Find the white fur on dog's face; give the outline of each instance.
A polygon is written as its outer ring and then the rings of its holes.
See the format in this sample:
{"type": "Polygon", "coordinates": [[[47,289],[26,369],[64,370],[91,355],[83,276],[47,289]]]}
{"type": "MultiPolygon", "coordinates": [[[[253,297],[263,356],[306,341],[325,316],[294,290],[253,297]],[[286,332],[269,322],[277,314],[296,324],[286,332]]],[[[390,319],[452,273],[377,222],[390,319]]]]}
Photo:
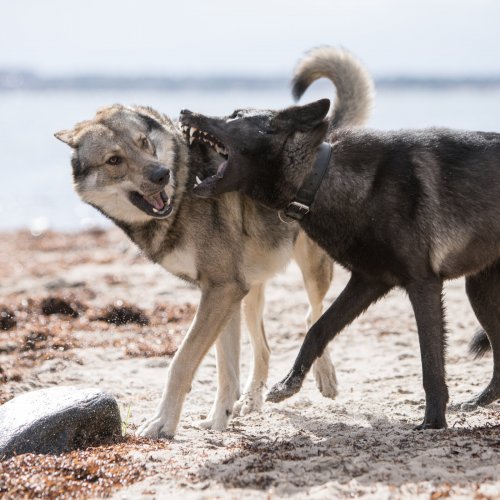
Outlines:
{"type": "Polygon", "coordinates": [[[126,194],[135,187],[128,181],[121,182],[114,185],[108,185],[100,186],[97,182],[97,174],[92,174],[81,183],[76,184],[76,189],[82,200],[100,209],[113,219],[133,224],[146,222],[152,218],[132,204],[126,194]]]}

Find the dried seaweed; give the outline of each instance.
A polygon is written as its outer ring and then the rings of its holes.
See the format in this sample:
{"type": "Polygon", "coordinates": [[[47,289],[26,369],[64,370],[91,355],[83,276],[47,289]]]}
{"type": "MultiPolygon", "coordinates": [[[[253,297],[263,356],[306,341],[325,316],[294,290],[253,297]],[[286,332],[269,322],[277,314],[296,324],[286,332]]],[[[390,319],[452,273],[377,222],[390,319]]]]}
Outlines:
{"type": "Polygon", "coordinates": [[[96,316],[90,319],[105,321],[117,325],[122,325],[132,323],[143,325],[147,325],[150,323],[149,319],[143,310],[131,304],[125,303],[118,301],[116,303],[108,305],[96,316]]]}
{"type": "Polygon", "coordinates": [[[15,318],[14,312],[12,310],[5,307],[0,307],[0,330],[8,330],[12,329],[16,326],[17,322],[15,318]]]}
{"type": "Polygon", "coordinates": [[[75,317],[80,316],[74,304],[73,305],[66,300],[60,297],[51,297],[53,296],[42,299],[40,307],[42,312],[44,315],[61,314],[66,316],[75,317]]]}
{"type": "Polygon", "coordinates": [[[145,465],[130,456],[132,452],[146,452],[158,449],[162,444],[150,440],[135,438],[127,438],[125,442],[96,448],[91,448],[58,455],[44,455],[26,454],[15,457],[0,463],[0,495],[9,498],[40,498],[47,499],[64,498],[79,499],[109,496],[118,489],[144,479],[148,473],[145,465]]]}

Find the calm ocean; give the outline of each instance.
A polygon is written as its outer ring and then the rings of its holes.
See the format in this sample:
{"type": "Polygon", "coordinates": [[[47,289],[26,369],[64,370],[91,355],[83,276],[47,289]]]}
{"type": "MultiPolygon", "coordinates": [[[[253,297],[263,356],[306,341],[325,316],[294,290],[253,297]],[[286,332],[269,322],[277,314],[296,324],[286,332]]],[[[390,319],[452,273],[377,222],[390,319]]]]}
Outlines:
{"type": "MultiPolygon", "coordinates": [[[[74,230],[92,226],[110,224],[92,208],[80,202],[72,189],[70,170],[70,149],[55,139],[52,134],[60,129],[72,127],[77,121],[91,118],[98,107],[114,103],[150,105],[173,117],[177,117],[180,109],[185,107],[208,114],[226,114],[238,107],[284,107],[293,103],[285,87],[282,91],[239,91],[175,92],[111,91],[95,93],[88,92],[31,92],[21,91],[0,93],[0,229],[31,228],[34,233],[47,229],[74,230]]],[[[377,93],[375,110],[368,126],[383,129],[434,126],[500,131],[500,89],[488,90],[395,90],[383,89],[377,93]]],[[[303,100],[305,102],[322,97],[332,97],[332,88],[316,83],[303,100]]]]}

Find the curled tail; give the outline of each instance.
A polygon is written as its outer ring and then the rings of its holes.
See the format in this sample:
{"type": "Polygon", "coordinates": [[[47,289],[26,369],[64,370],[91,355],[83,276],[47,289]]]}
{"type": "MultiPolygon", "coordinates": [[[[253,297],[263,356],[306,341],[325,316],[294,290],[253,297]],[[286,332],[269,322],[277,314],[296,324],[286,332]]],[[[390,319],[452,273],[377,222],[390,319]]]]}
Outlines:
{"type": "Polygon", "coordinates": [[[336,87],[337,95],[331,117],[330,129],[348,126],[356,126],[363,125],[368,118],[373,105],[374,87],[373,81],[368,72],[357,59],[346,50],[326,46],[311,50],[297,65],[292,83],[292,93],[295,99],[299,99],[314,81],[322,77],[329,78],[336,87]]]}
{"type": "Polygon", "coordinates": [[[480,358],[490,350],[491,350],[491,345],[487,336],[486,332],[482,329],[476,332],[472,340],[469,345],[469,352],[474,355],[475,360],[476,359],[480,358]]]}

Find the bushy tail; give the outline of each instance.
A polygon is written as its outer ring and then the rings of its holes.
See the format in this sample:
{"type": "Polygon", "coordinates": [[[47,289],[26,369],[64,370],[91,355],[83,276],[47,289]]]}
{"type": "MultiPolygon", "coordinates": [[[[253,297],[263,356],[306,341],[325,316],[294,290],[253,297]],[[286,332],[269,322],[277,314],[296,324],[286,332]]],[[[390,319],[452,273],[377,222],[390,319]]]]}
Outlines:
{"type": "Polygon", "coordinates": [[[322,77],[330,79],[336,87],[337,95],[332,112],[330,129],[347,126],[356,126],[363,125],[368,118],[373,105],[374,87],[373,81],[368,72],[355,57],[345,50],[326,46],[311,50],[297,65],[292,83],[292,93],[295,99],[299,99],[314,81],[322,77]]]}
{"type": "Polygon", "coordinates": [[[476,332],[472,340],[469,345],[469,350],[471,354],[473,354],[475,359],[481,358],[485,354],[491,349],[491,345],[487,336],[486,332],[482,329],[476,332]]]}

